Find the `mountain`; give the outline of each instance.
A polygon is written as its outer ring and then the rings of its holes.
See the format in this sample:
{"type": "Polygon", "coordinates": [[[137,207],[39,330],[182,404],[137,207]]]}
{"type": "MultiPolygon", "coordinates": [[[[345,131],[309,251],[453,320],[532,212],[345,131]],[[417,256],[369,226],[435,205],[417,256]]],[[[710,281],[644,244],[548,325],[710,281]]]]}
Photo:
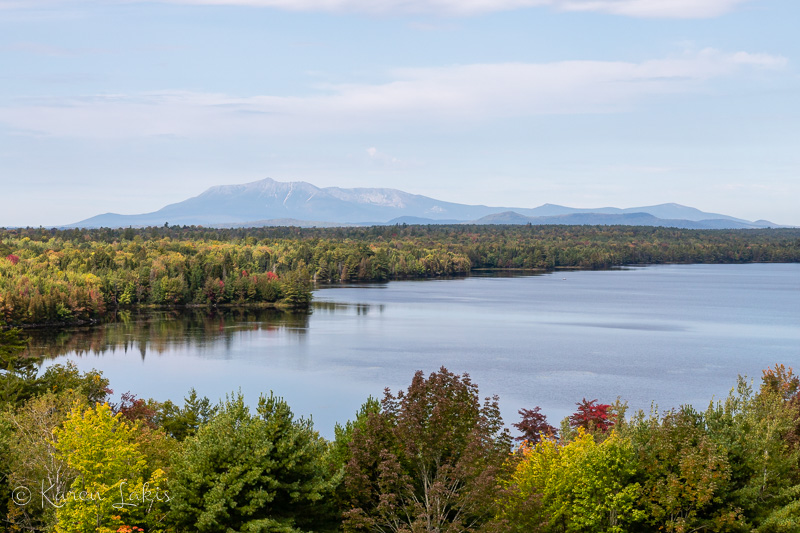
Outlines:
{"type": "Polygon", "coordinates": [[[408,216],[433,219],[472,220],[496,212],[498,208],[465,205],[442,201],[393,189],[365,188],[346,189],[334,187],[320,188],[305,182],[278,182],[268,178],[252,183],[211,187],[200,195],[178,203],[169,205],[155,212],[137,215],[104,214],[70,225],[76,227],[96,227],[161,226],[166,222],[172,225],[211,225],[249,223],[253,221],[285,218],[342,223],[384,222],[397,217],[408,216]]]}
{"type": "Polygon", "coordinates": [[[724,215],[705,212],[677,204],[670,204],[624,209],[609,207],[594,209],[583,209],[547,204],[534,208],[516,208],[458,204],[387,188],[358,188],[348,189],[336,187],[320,188],[306,182],[279,182],[268,178],[251,183],[211,187],[200,195],[166,206],[158,211],[136,215],[106,213],[72,224],[66,227],[111,227],[181,225],[228,227],[287,225],[304,226],[369,225],[405,223],[412,224],[445,224],[471,222],[482,224],[613,224],[667,225],[678,227],[751,228],[776,227],[768,221],[751,222],[724,215]]]}
{"type": "Polygon", "coordinates": [[[460,224],[465,222],[463,220],[447,219],[436,219],[408,216],[404,216],[395,218],[384,223],[377,223],[373,225],[395,225],[399,224],[418,225],[445,224],[460,224]]]}
{"type": "Polygon", "coordinates": [[[361,226],[361,224],[353,224],[332,222],[318,221],[301,220],[289,218],[276,219],[261,220],[246,222],[230,223],[214,224],[213,227],[218,228],[231,228],[254,227],[294,227],[309,228],[316,227],[320,228],[329,227],[352,227],[361,226]]]}
{"type": "Polygon", "coordinates": [[[544,217],[583,213],[591,213],[615,215],[633,214],[638,212],[647,213],[661,219],[697,221],[710,220],[732,220],[746,225],[769,226],[776,226],[770,222],[764,221],[752,222],[721,214],[704,212],[695,208],[673,203],[666,203],[657,205],[622,209],[613,207],[593,208],[573,208],[551,204],[547,204],[531,209],[517,210],[527,216],[544,217]]]}
{"type": "Polygon", "coordinates": [[[662,226],[686,229],[751,229],[776,226],[760,226],[744,221],[740,222],[731,217],[701,220],[679,219],[666,219],[657,217],[649,213],[624,210],[626,212],[615,214],[611,214],[595,212],[583,212],[549,216],[527,217],[512,211],[489,215],[473,222],[477,224],[550,225],[624,225],[647,226],[662,226]]]}

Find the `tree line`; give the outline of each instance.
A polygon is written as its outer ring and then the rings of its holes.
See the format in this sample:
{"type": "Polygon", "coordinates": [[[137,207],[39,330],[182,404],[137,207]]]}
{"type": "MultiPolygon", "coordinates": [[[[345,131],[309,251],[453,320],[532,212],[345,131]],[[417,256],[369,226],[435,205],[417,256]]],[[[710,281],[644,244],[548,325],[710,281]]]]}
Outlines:
{"type": "Polygon", "coordinates": [[[0,229],[0,325],[63,323],[101,319],[116,310],[134,306],[228,305],[275,302],[291,308],[307,308],[311,299],[312,283],[335,283],[467,275],[477,269],[508,269],[605,268],[635,264],[696,263],[800,262],[800,229],[730,230],[690,230],[670,228],[619,226],[487,226],[479,225],[416,226],[398,225],[361,228],[266,228],[212,229],[192,226],[133,229],[0,229]]]}
{"type": "Polygon", "coordinates": [[[263,244],[163,238],[145,240],[138,234],[130,240],[107,242],[86,234],[81,237],[56,232],[54,236],[38,239],[27,236],[3,237],[0,253],[0,319],[6,325],[13,325],[81,322],[102,319],[115,310],[143,306],[180,306],[192,304],[208,306],[260,303],[275,304],[290,308],[307,308],[311,300],[311,276],[303,263],[288,265],[274,257],[274,246],[287,247],[288,243],[263,244]]]}
{"type": "Polygon", "coordinates": [[[322,439],[310,420],[295,416],[286,401],[265,392],[252,409],[241,394],[233,393],[215,404],[191,390],[182,404],[138,398],[129,391],[112,403],[109,382],[97,371],[81,373],[73,365],[53,366],[37,376],[35,360],[23,355],[27,343],[18,330],[0,332],[0,501],[3,507],[0,531],[109,532],[483,532],[784,532],[800,530],[800,379],[782,364],[764,371],[758,390],[741,377],[728,397],[701,410],[688,405],[665,411],[627,415],[625,402],[602,403],[584,398],[556,429],[536,407],[521,410],[514,440],[500,416],[497,397],[483,398],[470,376],[455,374],[443,368],[428,375],[416,372],[407,389],[367,399],[352,421],[336,426],[334,440],[322,439]]]}

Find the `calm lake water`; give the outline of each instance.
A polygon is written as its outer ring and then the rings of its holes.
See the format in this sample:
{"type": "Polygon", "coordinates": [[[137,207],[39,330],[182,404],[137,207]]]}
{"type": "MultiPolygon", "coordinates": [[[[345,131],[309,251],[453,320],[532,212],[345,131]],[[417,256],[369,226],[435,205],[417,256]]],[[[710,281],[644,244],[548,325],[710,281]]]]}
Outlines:
{"type": "Polygon", "coordinates": [[[606,271],[577,271],[528,276],[500,277],[478,276],[453,280],[409,281],[321,289],[315,292],[315,302],[310,315],[288,315],[269,311],[208,314],[204,312],[154,314],[145,319],[130,316],[110,325],[52,333],[38,333],[33,350],[50,355],[46,365],[73,360],[82,370],[100,369],[118,394],[129,390],[142,397],[180,401],[191,387],[214,400],[240,389],[252,405],[261,391],[284,396],[298,415],[313,415],[316,427],[327,437],[332,437],[334,424],[351,418],[368,395],[380,396],[384,388],[406,388],[416,370],[432,371],[444,366],[457,373],[468,372],[485,395],[499,394],[505,422],[516,422],[518,408],[540,406],[555,426],[583,397],[609,403],[621,396],[634,409],[649,409],[653,401],[662,409],[689,403],[704,409],[712,398],[725,397],[741,373],[758,380],[762,370],[779,362],[800,368],[800,264],[757,264],[749,265],[669,265],[606,271]]]}

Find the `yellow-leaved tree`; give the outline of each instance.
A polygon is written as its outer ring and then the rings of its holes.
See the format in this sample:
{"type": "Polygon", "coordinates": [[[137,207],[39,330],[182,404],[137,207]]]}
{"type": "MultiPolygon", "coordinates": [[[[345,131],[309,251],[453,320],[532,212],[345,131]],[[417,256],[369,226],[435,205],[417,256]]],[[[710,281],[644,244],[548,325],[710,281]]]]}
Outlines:
{"type": "Polygon", "coordinates": [[[604,441],[597,443],[593,435],[579,428],[576,438],[566,445],[547,438],[534,446],[522,450],[523,456],[510,479],[506,483],[506,497],[500,503],[502,508],[501,517],[507,525],[507,531],[531,532],[622,533],[632,525],[644,519],[644,513],[638,506],[640,487],[634,480],[636,469],[632,444],[614,431],[604,441]]]}
{"type": "Polygon", "coordinates": [[[115,416],[107,403],[83,410],[77,404],[71,411],[63,426],[55,431],[57,452],[78,475],[66,493],[52,495],[51,501],[57,508],[57,523],[55,529],[57,533],[115,532],[124,526],[146,527],[149,532],[158,531],[158,523],[169,497],[165,491],[164,473],[159,468],[148,475],[147,462],[135,439],[136,427],[128,424],[119,413],[115,416]]]}

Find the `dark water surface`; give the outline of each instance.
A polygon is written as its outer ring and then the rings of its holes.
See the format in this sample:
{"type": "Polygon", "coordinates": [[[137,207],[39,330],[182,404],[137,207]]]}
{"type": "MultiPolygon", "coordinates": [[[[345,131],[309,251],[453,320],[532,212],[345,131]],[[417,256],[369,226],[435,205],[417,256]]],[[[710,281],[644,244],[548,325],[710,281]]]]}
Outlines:
{"type": "Polygon", "coordinates": [[[652,401],[663,409],[689,402],[703,409],[711,399],[726,395],[740,373],[759,379],[762,369],[779,362],[800,368],[800,264],[756,264],[752,265],[670,265],[607,271],[560,272],[534,276],[500,277],[484,276],[453,280],[395,282],[317,290],[311,315],[289,315],[268,311],[231,312],[209,316],[206,312],[156,314],[145,321],[134,317],[104,326],[36,336],[33,349],[51,356],[46,365],[73,359],[82,370],[101,369],[117,393],[129,390],[141,397],[180,400],[191,386],[214,400],[240,388],[252,405],[260,392],[272,391],[285,397],[297,414],[312,415],[319,431],[332,438],[334,422],[351,418],[368,395],[380,396],[384,387],[406,388],[417,368],[429,373],[443,365],[452,371],[469,373],[485,395],[499,394],[505,421],[515,422],[518,408],[540,405],[553,423],[572,412],[575,403],[585,397],[610,403],[619,395],[635,409],[649,409],[652,401]]]}

